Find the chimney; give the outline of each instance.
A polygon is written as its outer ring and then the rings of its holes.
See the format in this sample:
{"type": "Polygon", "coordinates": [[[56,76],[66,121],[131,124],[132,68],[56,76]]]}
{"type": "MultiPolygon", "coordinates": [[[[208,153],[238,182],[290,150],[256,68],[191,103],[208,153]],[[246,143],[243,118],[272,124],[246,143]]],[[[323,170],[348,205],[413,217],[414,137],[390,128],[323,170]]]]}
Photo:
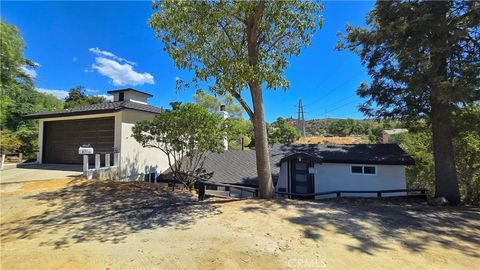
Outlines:
{"type": "MultiPolygon", "coordinates": [[[[223,118],[223,119],[227,119],[228,117],[228,112],[226,110],[226,106],[224,105],[220,105],[220,112],[223,118]]],[[[228,139],[226,136],[223,138],[224,146],[224,150],[227,151],[228,149],[228,139]]]]}

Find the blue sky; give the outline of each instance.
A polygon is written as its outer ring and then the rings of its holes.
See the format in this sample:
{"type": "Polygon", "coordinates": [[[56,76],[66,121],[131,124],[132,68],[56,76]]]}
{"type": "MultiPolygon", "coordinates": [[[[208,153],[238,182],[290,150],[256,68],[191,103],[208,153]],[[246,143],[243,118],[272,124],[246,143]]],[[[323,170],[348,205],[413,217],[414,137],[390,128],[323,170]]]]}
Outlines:
{"type": "MultiPolygon", "coordinates": [[[[155,38],[154,32],[146,23],[152,13],[151,2],[2,2],[1,4],[1,16],[3,20],[18,27],[27,45],[25,52],[26,57],[38,63],[39,67],[34,72],[37,88],[61,96],[70,88],[79,85],[86,86],[90,95],[102,95],[112,89],[132,87],[155,95],[150,101],[152,105],[167,107],[170,101],[191,101],[194,90],[175,91],[175,78],[191,78],[189,72],[175,69],[173,62],[163,50],[163,44],[155,38]]],[[[333,49],[338,40],[337,32],[345,30],[345,24],[364,25],[367,12],[373,7],[374,2],[363,2],[330,1],[324,3],[325,8],[322,14],[324,18],[324,27],[315,34],[312,46],[304,49],[299,57],[291,59],[286,75],[291,82],[291,88],[285,91],[264,90],[264,97],[267,121],[271,122],[280,116],[285,117],[296,116],[296,106],[301,98],[305,105],[306,119],[329,117],[347,118],[364,118],[356,109],[361,102],[354,92],[362,81],[370,81],[365,69],[361,66],[358,56],[346,51],[338,52],[333,49]]]]}

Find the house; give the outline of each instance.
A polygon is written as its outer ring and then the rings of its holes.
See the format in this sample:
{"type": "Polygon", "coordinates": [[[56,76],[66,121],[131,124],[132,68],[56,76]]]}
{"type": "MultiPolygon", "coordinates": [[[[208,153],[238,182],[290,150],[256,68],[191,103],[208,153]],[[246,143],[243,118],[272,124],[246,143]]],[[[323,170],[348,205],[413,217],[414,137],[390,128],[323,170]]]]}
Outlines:
{"type": "MultiPolygon", "coordinates": [[[[285,145],[275,144],[270,147],[270,159],[272,175],[276,192],[283,192],[305,194],[338,191],[374,191],[383,190],[406,189],[405,166],[414,165],[414,160],[396,144],[297,144],[285,145]]],[[[209,153],[204,164],[205,171],[212,174],[210,180],[219,183],[252,187],[258,187],[258,181],[257,177],[255,151],[237,151],[233,150],[220,153],[209,153]]],[[[350,194],[344,192],[341,196],[377,196],[377,193],[350,194]]],[[[160,180],[168,178],[168,171],[160,176],[160,180]]],[[[384,195],[386,196],[405,195],[399,192],[384,195]]],[[[336,196],[334,195],[317,196],[316,199],[336,196]]]]}
{"type": "Polygon", "coordinates": [[[389,143],[389,140],[392,135],[397,134],[404,133],[408,132],[408,129],[392,129],[390,130],[383,130],[382,135],[382,143],[389,143]]]}
{"type": "MultiPolygon", "coordinates": [[[[109,160],[104,156],[115,152],[119,154],[117,165],[120,178],[138,179],[149,173],[160,172],[168,168],[167,157],[155,149],[142,147],[132,136],[132,128],[136,122],[151,119],[156,115],[162,112],[161,108],[148,105],[148,100],[153,95],[131,88],[107,91],[113,96],[113,101],[104,103],[29,115],[27,118],[39,120],[39,153],[37,159],[37,163],[74,164],[82,164],[83,160],[78,151],[80,146],[90,144],[93,148],[95,154],[101,154],[101,162],[103,166],[109,160]]],[[[94,164],[94,157],[90,155],[89,164],[94,164]]],[[[112,158],[109,165],[112,165],[112,158]]]]}

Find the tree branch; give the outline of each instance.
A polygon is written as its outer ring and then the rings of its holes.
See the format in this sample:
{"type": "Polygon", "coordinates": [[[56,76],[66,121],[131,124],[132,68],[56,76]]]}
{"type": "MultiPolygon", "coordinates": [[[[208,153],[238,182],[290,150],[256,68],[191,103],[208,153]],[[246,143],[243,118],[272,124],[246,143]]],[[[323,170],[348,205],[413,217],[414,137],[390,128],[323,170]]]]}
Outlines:
{"type": "Polygon", "coordinates": [[[229,91],[233,97],[237,100],[247,113],[251,121],[253,121],[254,117],[254,113],[247,103],[244,100],[238,92],[233,89],[229,89],[231,90],[229,91]]]}

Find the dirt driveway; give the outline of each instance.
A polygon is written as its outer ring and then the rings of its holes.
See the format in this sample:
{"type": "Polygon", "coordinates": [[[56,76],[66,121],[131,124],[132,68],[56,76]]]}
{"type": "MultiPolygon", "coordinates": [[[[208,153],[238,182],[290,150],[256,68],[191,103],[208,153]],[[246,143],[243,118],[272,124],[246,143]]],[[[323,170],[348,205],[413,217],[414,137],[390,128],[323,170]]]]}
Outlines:
{"type": "Polygon", "coordinates": [[[283,200],[210,201],[199,203],[187,192],[172,193],[141,183],[98,182],[68,179],[25,183],[2,190],[1,197],[1,269],[265,269],[411,269],[416,266],[425,269],[472,269],[480,264],[480,214],[478,209],[460,207],[444,208],[421,205],[400,205],[381,202],[366,205],[363,201],[304,202],[283,200]]]}

